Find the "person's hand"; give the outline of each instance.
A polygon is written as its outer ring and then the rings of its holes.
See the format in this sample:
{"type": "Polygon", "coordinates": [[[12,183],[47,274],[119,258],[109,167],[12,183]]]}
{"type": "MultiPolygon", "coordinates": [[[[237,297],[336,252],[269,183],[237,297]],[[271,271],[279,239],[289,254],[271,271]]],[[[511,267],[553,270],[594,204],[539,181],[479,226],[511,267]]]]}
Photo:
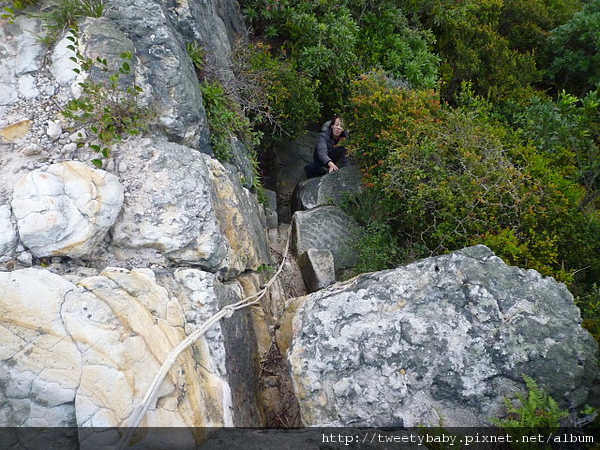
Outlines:
{"type": "Polygon", "coordinates": [[[330,160],[328,164],[329,168],[329,173],[339,170],[338,166],[334,163],[331,161],[330,160]]]}

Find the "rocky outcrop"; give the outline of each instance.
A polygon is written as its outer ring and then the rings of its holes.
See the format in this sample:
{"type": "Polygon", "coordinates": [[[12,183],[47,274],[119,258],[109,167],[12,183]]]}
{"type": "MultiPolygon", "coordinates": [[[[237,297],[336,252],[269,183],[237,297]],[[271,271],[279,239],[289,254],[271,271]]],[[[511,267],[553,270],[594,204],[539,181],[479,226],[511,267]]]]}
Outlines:
{"type": "MultiPolygon", "coordinates": [[[[144,89],[138,100],[156,113],[146,136],[128,138],[113,147],[104,171],[94,168],[90,161],[94,155],[84,130],[58,114],[66,102],[79,94],[82,76],[74,72],[72,41],[64,35],[46,56],[42,46],[32,44],[33,33],[44,33],[39,20],[18,16],[13,24],[0,22],[2,57],[2,89],[0,107],[0,330],[2,341],[0,364],[0,426],[81,427],[56,438],[57,448],[98,448],[98,444],[113,446],[121,436],[115,428],[129,425],[150,383],[171,350],[222,308],[257,293],[266,282],[258,267],[271,265],[264,210],[248,187],[253,183],[243,144],[235,142],[236,164],[224,165],[211,157],[207,123],[196,74],[184,47],[193,39],[218,56],[211,60],[214,71],[228,70],[229,41],[237,32],[241,18],[229,18],[227,27],[218,14],[238,10],[235,2],[189,2],[167,7],[164,2],[106,1],[106,18],[81,20],[77,44],[83,55],[108,59],[108,73],[93,69],[88,76],[101,81],[120,65],[120,52],[133,52],[130,78],[144,89]]],[[[218,323],[178,358],[143,421],[142,427],[196,427],[183,438],[180,432],[160,444],[173,448],[195,448],[204,437],[197,427],[259,426],[265,422],[257,391],[260,355],[270,348],[270,325],[263,310],[280,308],[278,299],[272,293],[256,304],[218,323]]],[[[33,437],[14,433],[14,444],[33,437]]],[[[152,432],[143,431],[135,440],[144,442],[152,432]]]]}
{"type": "Polygon", "coordinates": [[[72,161],[51,165],[44,170],[35,170],[26,175],[15,185],[12,203],[12,210],[16,219],[20,240],[36,257],[65,256],[77,258],[89,256],[105,236],[114,223],[123,203],[123,188],[117,177],[107,172],[95,169],[81,162],[72,161]]]}
{"type": "Polygon", "coordinates": [[[306,174],[304,168],[306,164],[312,162],[313,154],[313,150],[317,141],[318,133],[314,132],[309,132],[290,142],[286,141],[278,143],[274,150],[274,154],[272,163],[273,169],[272,189],[277,193],[278,199],[278,214],[281,219],[286,222],[290,222],[291,218],[291,201],[293,192],[298,184],[306,179],[306,174]]]}
{"type": "MultiPolygon", "coordinates": [[[[223,285],[211,274],[194,269],[184,269],[157,275],[150,269],[132,270],[110,268],[97,275],[80,278],[75,284],[46,270],[28,269],[0,273],[2,292],[0,333],[3,343],[0,360],[3,388],[0,392],[2,407],[0,422],[3,426],[47,426],[114,427],[127,425],[132,414],[139,405],[158,370],[172,348],[226,304],[238,302],[243,291],[239,285],[223,285]]],[[[157,400],[145,417],[143,426],[204,426],[259,425],[246,417],[256,418],[256,404],[240,401],[233,403],[232,391],[243,392],[242,383],[251,384],[256,375],[254,364],[248,361],[256,352],[252,326],[241,326],[240,320],[252,324],[243,311],[233,322],[217,324],[180,356],[160,390],[157,400]],[[236,378],[235,355],[244,355],[245,379],[236,378]]],[[[90,431],[83,429],[80,438],[89,438],[90,431]]],[[[118,433],[113,429],[112,438],[118,440],[118,433]]]]}
{"type": "Polygon", "coordinates": [[[329,250],[333,256],[336,271],[345,267],[352,267],[356,265],[358,255],[353,244],[358,237],[359,229],[355,221],[338,207],[334,206],[323,206],[307,211],[299,211],[294,214],[292,225],[292,247],[298,256],[310,249],[329,250]]]}
{"type": "Polygon", "coordinates": [[[524,390],[523,374],[530,376],[563,407],[576,408],[586,403],[592,384],[598,381],[597,345],[587,331],[581,328],[579,311],[565,286],[534,271],[507,266],[486,247],[479,246],[428,259],[393,270],[364,275],[297,300],[281,329],[291,331],[290,336],[280,336],[279,342],[286,347],[296,393],[305,426],[414,426],[418,425],[475,426],[489,424],[488,419],[503,414],[503,398],[524,390]]]}
{"type": "Polygon", "coordinates": [[[292,195],[291,206],[291,212],[306,210],[325,205],[334,205],[339,206],[345,201],[347,201],[361,192],[361,172],[357,166],[347,166],[335,172],[329,173],[321,177],[312,178],[301,182],[297,185],[292,195]]]}
{"type": "Polygon", "coordinates": [[[242,187],[235,174],[227,170],[218,161],[189,148],[163,140],[140,139],[131,141],[118,147],[117,166],[128,169],[120,174],[125,187],[125,200],[122,212],[114,225],[112,246],[118,258],[130,260],[139,252],[147,253],[149,258],[164,265],[195,265],[210,271],[221,271],[223,276],[234,276],[247,270],[256,270],[259,266],[270,263],[265,227],[265,221],[255,197],[242,187]]]}

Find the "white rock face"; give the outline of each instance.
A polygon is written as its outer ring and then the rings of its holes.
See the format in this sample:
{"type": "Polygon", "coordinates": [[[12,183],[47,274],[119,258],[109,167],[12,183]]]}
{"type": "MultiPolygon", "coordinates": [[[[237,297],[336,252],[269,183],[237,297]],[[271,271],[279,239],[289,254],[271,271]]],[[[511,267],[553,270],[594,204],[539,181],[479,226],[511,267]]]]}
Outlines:
{"type": "Polygon", "coordinates": [[[0,390],[0,426],[74,426],[76,422],[73,405],[78,384],[81,364],[81,355],[72,339],[68,335],[61,316],[61,309],[67,292],[76,290],[75,286],[58,276],[44,270],[26,269],[13,272],[0,272],[0,316],[5,318],[0,324],[0,385],[7,386],[0,390]]]}
{"type": "Polygon", "coordinates": [[[123,210],[114,226],[113,242],[116,247],[126,249],[154,249],[175,263],[193,264],[208,269],[221,267],[229,250],[229,246],[222,233],[214,212],[214,205],[208,170],[199,153],[193,149],[165,141],[145,140],[132,140],[119,147],[119,163],[138,168],[121,175],[126,192],[123,210]]]}
{"type": "MultiPolygon", "coordinates": [[[[205,320],[217,310],[219,302],[214,288],[213,275],[190,269],[170,280],[173,286],[182,286],[184,294],[177,298],[157,282],[154,272],[148,269],[129,270],[109,268],[98,275],[81,279],[76,285],[44,269],[27,269],[0,273],[0,317],[0,340],[0,426],[80,426],[78,441],[82,448],[98,448],[91,427],[114,427],[127,426],[163,363],[173,348],[196,328],[188,320],[205,320]]],[[[224,339],[219,324],[182,353],[162,384],[157,397],[140,425],[144,427],[220,427],[233,425],[231,391],[226,377],[224,339]]],[[[179,432],[176,439],[185,438],[187,444],[160,448],[197,448],[193,433],[179,432]]],[[[114,445],[119,438],[115,430],[99,438],[107,445],[114,445]]]]}
{"type": "Polygon", "coordinates": [[[39,95],[32,82],[32,76],[22,77],[38,70],[41,66],[44,47],[39,41],[38,36],[42,33],[39,20],[21,15],[15,19],[14,23],[9,26],[0,26],[0,73],[0,106],[9,104],[18,100],[20,95],[25,98],[30,98],[39,95]]]}
{"type": "Polygon", "coordinates": [[[6,205],[0,205],[0,262],[4,258],[10,257],[17,244],[17,238],[14,225],[12,220],[10,208],[6,205]]]}
{"type": "Polygon", "coordinates": [[[36,170],[29,173],[15,185],[12,203],[13,212],[16,218],[21,242],[31,250],[37,257],[56,256],[82,257],[91,253],[115,221],[123,202],[123,188],[116,176],[103,171],[94,169],[84,163],[72,161],[51,165],[46,171],[36,170]]]}
{"type": "Polygon", "coordinates": [[[74,84],[77,74],[72,70],[78,67],[76,63],[69,58],[75,56],[75,53],[66,47],[74,43],[67,37],[73,37],[70,32],[56,43],[52,55],[52,62],[50,66],[50,70],[57,82],[63,86],[70,86],[74,84]]]}

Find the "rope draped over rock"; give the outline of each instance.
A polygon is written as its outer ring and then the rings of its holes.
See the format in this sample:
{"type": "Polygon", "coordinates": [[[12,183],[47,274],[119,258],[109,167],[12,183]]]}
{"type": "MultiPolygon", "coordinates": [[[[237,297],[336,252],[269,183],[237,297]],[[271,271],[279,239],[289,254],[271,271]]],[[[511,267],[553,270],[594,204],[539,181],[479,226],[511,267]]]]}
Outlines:
{"type": "Polygon", "coordinates": [[[223,318],[231,318],[236,311],[257,304],[268,291],[282,271],[289,251],[291,232],[291,226],[288,232],[286,245],[281,262],[276,272],[260,291],[233,304],[223,307],[200,327],[179,343],[169,354],[163,363],[159,371],[154,378],[144,397],[141,405],[132,416],[128,429],[119,442],[118,450],[124,450],[136,429],[142,421],[150,406],[156,398],[161,384],[181,353],[190,346],[213,325],[223,318]]]}

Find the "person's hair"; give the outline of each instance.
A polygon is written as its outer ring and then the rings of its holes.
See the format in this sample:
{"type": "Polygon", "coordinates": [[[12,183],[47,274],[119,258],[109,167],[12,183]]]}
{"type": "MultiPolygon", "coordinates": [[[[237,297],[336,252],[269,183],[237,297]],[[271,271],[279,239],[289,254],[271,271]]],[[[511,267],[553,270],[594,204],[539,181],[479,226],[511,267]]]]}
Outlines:
{"type": "Polygon", "coordinates": [[[331,119],[329,125],[330,130],[333,126],[336,120],[339,119],[343,124],[343,120],[342,117],[338,114],[334,114],[331,119]]]}

